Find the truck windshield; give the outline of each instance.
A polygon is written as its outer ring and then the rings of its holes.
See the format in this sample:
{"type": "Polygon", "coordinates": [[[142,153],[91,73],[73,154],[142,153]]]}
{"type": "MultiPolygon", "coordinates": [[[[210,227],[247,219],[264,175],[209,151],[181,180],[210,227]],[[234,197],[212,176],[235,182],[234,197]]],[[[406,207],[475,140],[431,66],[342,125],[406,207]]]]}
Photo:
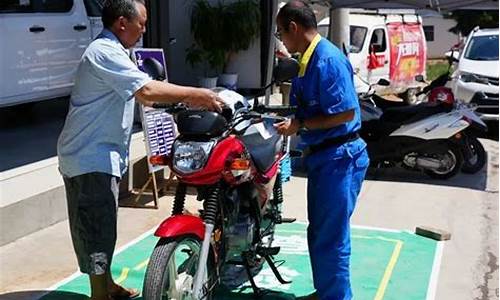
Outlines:
{"type": "Polygon", "coordinates": [[[466,59],[475,60],[490,61],[494,61],[499,59],[499,44],[498,35],[490,35],[486,36],[479,36],[473,37],[469,43],[464,56],[466,59]]]}
{"type": "MultiPolygon", "coordinates": [[[[366,27],[356,26],[350,26],[350,53],[359,53],[363,47],[364,41],[367,33],[367,29],[366,27]]],[[[328,25],[319,25],[318,28],[318,33],[323,37],[328,38],[328,25]]]]}

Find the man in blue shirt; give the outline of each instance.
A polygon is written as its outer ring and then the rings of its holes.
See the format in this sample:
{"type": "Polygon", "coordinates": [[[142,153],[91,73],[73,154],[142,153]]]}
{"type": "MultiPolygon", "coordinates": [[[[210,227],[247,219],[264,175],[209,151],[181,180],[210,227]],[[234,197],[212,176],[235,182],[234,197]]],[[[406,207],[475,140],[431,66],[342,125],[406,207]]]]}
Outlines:
{"type": "Polygon", "coordinates": [[[134,99],[146,105],[155,102],[184,103],[189,106],[221,111],[219,100],[214,92],[206,89],[183,87],[163,82],[155,81],[139,70],[129,57],[128,49],[135,45],[145,31],[147,16],[144,0],[107,0],[103,9],[102,15],[104,30],[88,47],[82,57],[77,71],[75,85],[72,92],[69,110],[63,130],[58,141],[59,168],[63,176],[66,190],[70,228],[73,244],[81,271],[89,275],[91,290],[91,299],[96,300],[123,299],[138,296],[138,291],[126,289],[116,284],[111,277],[110,267],[116,241],[118,186],[121,177],[127,169],[129,147],[134,114],[134,99]]]}
{"type": "Polygon", "coordinates": [[[290,53],[301,53],[299,77],[293,79],[290,97],[291,103],[298,106],[295,118],[276,125],[278,132],[288,136],[299,133],[303,143],[307,145],[305,162],[308,175],[308,242],[316,292],[306,299],[341,300],[352,298],[349,264],[351,250],[350,237],[350,220],[369,162],[365,143],[357,133],[361,125],[359,105],[353,82],[353,72],[352,67],[345,55],[330,42],[318,35],[315,15],[309,5],[302,1],[291,0],[279,12],[277,18],[277,35],[283,42],[290,53]]]}

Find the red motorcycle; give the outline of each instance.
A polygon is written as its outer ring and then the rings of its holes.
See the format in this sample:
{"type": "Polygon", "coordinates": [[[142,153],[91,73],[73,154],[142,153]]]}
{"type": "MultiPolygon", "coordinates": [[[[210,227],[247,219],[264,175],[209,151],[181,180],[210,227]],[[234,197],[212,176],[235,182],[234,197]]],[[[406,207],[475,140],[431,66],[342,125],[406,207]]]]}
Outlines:
{"type": "MultiPolygon", "coordinates": [[[[285,156],[286,143],[283,137],[274,130],[273,123],[292,113],[295,108],[287,106],[260,106],[256,98],[252,107],[243,96],[229,90],[216,90],[226,104],[222,113],[187,109],[181,106],[155,105],[156,108],[163,108],[174,116],[179,134],[168,157],[157,156],[150,159],[153,164],[167,164],[178,179],[172,215],[163,222],[154,234],[160,238],[151,256],[144,279],[143,296],[145,300],[174,299],[213,299],[214,289],[221,284],[231,288],[249,280],[255,293],[262,293],[253,279],[266,261],[279,281],[284,284],[289,283],[280,276],[273,258],[281,249],[272,245],[276,224],[295,221],[281,217],[281,206],[283,201],[282,184],[279,169],[280,160],[285,156]],[[199,216],[183,214],[187,187],[196,187],[197,199],[204,203],[199,216]]],[[[285,60],[278,64],[273,73],[276,83],[295,77],[298,71],[298,63],[292,60],[285,60]]],[[[148,61],[148,71],[155,79],[163,71],[159,65],[148,61]]]]}

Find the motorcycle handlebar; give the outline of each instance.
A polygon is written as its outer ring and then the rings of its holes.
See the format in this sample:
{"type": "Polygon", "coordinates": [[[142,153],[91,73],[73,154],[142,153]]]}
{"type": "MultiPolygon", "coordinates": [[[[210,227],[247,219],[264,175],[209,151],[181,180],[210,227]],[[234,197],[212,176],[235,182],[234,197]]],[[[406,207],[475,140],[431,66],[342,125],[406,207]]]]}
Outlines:
{"type": "Polygon", "coordinates": [[[180,111],[185,110],[186,108],[184,105],[180,104],[159,103],[158,103],[153,103],[152,106],[153,108],[158,109],[163,109],[167,112],[173,114],[171,113],[176,113],[180,111]]]}
{"type": "Polygon", "coordinates": [[[259,113],[275,113],[281,116],[287,116],[295,113],[297,109],[297,107],[296,106],[278,105],[266,106],[268,105],[259,105],[253,110],[259,113]]]}

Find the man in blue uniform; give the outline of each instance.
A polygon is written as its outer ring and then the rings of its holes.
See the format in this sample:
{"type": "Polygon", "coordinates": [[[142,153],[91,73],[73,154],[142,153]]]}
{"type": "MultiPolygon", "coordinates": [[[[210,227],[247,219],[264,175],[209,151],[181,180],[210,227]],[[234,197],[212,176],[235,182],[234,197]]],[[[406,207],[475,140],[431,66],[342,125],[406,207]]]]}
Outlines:
{"type": "Polygon", "coordinates": [[[349,264],[351,250],[350,237],[350,218],[353,212],[369,162],[365,143],[357,133],[361,125],[359,105],[353,82],[353,70],[346,56],[328,40],[321,38],[317,31],[317,23],[312,9],[303,1],[291,0],[279,12],[277,18],[277,35],[291,53],[301,53],[299,76],[292,81],[292,88],[290,96],[291,103],[299,106],[295,118],[276,125],[278,132],[285,135],[292,135],[299,132],[302,142],[307,145],[305,162],[308,174],[308,241],[316,293],[306,299],[341,300],[352,298],[349,264]]]}

